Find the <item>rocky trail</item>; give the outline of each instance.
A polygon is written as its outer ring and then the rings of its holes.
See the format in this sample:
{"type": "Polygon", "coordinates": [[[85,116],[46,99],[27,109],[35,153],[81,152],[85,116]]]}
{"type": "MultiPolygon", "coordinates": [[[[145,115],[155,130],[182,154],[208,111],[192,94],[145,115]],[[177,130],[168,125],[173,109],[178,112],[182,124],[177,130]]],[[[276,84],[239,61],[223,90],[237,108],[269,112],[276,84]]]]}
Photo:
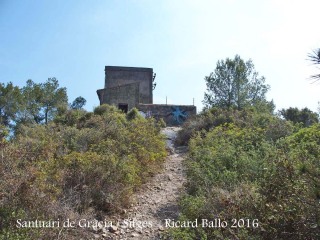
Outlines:
{"type": "Polygon", "coordinates": [[[169,150],[170,154],[165,161],[163,169],[142,186],[140,190],[133,196],[134,201],[130,208],[126,210],[124,214],[116,220],[117,224],[108,228],[98,229],[94,235],[95,239],[129,239],[133,240],[148,239],[160,239],[166,229],[165,223],[165,219],[177,219],[179,213],[178,200],[184,190],[184,185],[185,181],[184,170],[182,165],[183,155],[185,152],[185,148],[178,148],[174,147],[173,142],[178,132],[179,128],[175,127],[168,127],[162,130],[167,138],[167,147],[169,150]]]}

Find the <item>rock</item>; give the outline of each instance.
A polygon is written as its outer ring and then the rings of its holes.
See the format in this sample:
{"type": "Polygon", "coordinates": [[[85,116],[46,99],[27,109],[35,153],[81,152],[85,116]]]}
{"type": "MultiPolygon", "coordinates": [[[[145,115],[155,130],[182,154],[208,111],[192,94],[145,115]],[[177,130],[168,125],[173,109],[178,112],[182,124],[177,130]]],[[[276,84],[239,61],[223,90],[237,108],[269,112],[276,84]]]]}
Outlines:
{"type": "Polygon", "coordinates": [[[173,155],[174,153],[174,151],[172,147],[167,147],[166,150],[168,154],[169,155],[173,155]]]}
{"type": "Polygon", "coordinates": [[[112,227],[111,225],[108,229],[111,233],[115,233],[118,229],[117,227],[112,225],[112,227]]]}
{"type": "Polygon", "coordinates": [[[159,226],[158,230],[160,231],[164,231],[164,228],[161,226],[159,226]]]}
{"type": "Polygon", "coordinates": [[[181,146],[176,148],[176,153],[183,153],[187,152],[188,148],[187,146],[181,146]]]}
{"type": "Polygon", "coordinates": [[[139,235],[139,234],[134,232],[129,236],[134,237],[138,237],[139,235]]]}
{"type": "Polygon", "coordinates": [[[127,225],[123,224],[120,224],[120,228],[123,229],[127,229],[127,225]]]}
{"type": "Polygon", "coordinates": [[[93,235],[95,239],[99,239],[100,237],[100,235],[98,234],[93,234],[93,235]]]}
{"type": "Polygon", "coordinates": [[[98,233],[103,231],[103,229],[98,227],[99,226],[93,225],[92,227],[92,231],[98,233]]]}

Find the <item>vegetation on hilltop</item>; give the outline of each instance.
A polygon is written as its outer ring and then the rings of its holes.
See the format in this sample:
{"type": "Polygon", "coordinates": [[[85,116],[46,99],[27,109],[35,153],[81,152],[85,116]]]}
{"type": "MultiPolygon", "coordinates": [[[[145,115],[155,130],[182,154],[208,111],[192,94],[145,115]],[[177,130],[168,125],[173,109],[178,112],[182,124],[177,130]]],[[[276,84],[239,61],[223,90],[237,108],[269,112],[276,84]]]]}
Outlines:
{"type": "Polygon", "coordinates": [[[185,162],[187,169],[187,193],[181,202],[182,212],[181,220],[209,219],[207,220],[212,221],[219,219],[228,223],[228,228],[214,228],[202,227],[185,229],[181,228],[173,230],[174,239],[301,239],[305,236],[309,239],[318,239],[320,233],[319,229],[320,217],[319,204],[320,196],[319,192],[320,186],[320,125],[316,124],[305,128],[300,124],[295,125],[274,115],[247,110],[231,110],[211,109],[194,119],[187,122],[178,140],[185,143],[186,133],[193,134],[188,139],[189,152],[185,162]],[[187,130],[192,125],[198,125],[199,122],[205,123],[201,129],[191,132],[187,130]]]}
{"type": "Polygon", "coordinates": [[[226,58],[226,60],[218,61],[214,72],[210,73],[210,75],[205,77],[205,80],[207,88],[207,92],[205,93],[203,102],[207,108],[213,107],[228,108],[234,107],[239,110],[249,106],[255,105],[261,103],[267,103],[265,96],[270,87],[269,85],[265,84],[265,77],[259,77],[259,75],[256,71],[252,60],[245,61],[237,54],[234,59],[226,58]]]}
{"type": "MultiPolygon", "coordinates": [[[[265,95],[269,88],[263,77],[258,77],[251,60],[245,62],[238,55],[233,59],[218,62],[215,71],[205,78],[208,87],[204,101],[206,108],[198,115],[190,118],[185,122],[176,140],[177,145],[188,145],[189,150],[185,161],[187,178],[186,191],[180,202],[181,210],[179,221],[198,221],[197,227],[173,228],[168,233],[171,239],[320,239],[320,127],[318,115],[307,108],[302,109],[294,108],[282,109],[275,115],[273,102],[266,100],[265,95]]],[[[99,218],[128,207],[133,192],[152,175],[159,170],[166,155],[164,138],[159,132],[164,123],[141,117],[134,108],[127,115],[112,106],[102,105],[89,112],[82,109],[86,99],[79,97],[68,107],[66,92],[55,79],[50,79],[44,84],[35,84],[30,80],[23,89],[10,84],[0,86],[0,239],[52,239],[59,235],[59,239],[78,239],[86,233],[73,229],[39,229],[19,229],[15,227],[17,219],[60,219],[99,218]]]]}
{"type": "MultiPolygon", "coordinates": [[[[62,233],[60,228],[17,228],[17,219],[28,220],[60,220],[85,218],[89,220],[120,211],[129,206],[132,193],[153,174],[160,169],[166,155],[164,139],[160,132],[160,125],[155,120],[141,118],[134,109],[126,115],[114,107],[106,105],[97,106],[92,113],[81,109],[85,101],[81,99],[74,104],[72,109],[67,109],[67,103],[60,109],[56,101],[48,101],[45,109],[40,109],[38,104],[41,98],[30,98],[29,104],[39,111],[31,115],[30,109],[26,108],[26,115],[31,121],[19,121],[19,128],[11,128],[18,130],[8,136],[11,125],[21,115],[18,109],[13,115],[6,110],[2,116],[4,120],[10,117],[10,121],[3,121],[0,127],[0,176],[0,239],[55,239],[59,234],[59,239],[79,239],[80,234],[79,229],[63,229],[62,233]],[[35,116],[41,116],[41,121],[35,121],[35,116]]],[[[25,98],[26,91],[20,92],[15,92],[25,98]]],[[[37,89],[41,92],[41,88],[30,88],[37,89]]]]}
{"type": "MultiPolygon", "coordinates": [[[[320,127],[318,115],[306,108],[301,110],[295,108],[283,109],[277,116],[268,102],[264,101],[253,102],[240,105],[234,100],[234,104],[221,106],[216,104],[226,102],[220,95],[214,94],[216,101],[210,102],[205,99],[209,105],[202,113],[186,121],[178,136],[177,144],[188,145],[189,149],[185,163],[187,170],[187,192],[180,202],[182,212],[179,221],[194,221],[198,218],[198,228],[177,228],[170,230],[171,238],[180,239],[320,239],[320,127]]],[[[218,80],[229,86],[228,81],[235,78],[233,73],[226,77],[231,71],[226,71],[227,75],[221,74],[218,80]]],[[[247,89],[245,82],[240,85],[240,89],[247,89]]],[[[222,63],[218,62],[216,73],[222,63]]]]}

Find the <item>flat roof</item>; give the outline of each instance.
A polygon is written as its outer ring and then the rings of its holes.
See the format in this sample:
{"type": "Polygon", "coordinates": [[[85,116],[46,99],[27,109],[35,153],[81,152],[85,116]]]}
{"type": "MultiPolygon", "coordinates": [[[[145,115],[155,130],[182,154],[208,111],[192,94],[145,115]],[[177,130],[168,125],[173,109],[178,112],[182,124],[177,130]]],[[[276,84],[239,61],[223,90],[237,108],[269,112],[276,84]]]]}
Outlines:
{"type": "Polygon", "coordinates": [[[117,66],[105,66],[105,71],[132,71],[149,72],[153,72],[153,68],[134,67],[117,66]]]}

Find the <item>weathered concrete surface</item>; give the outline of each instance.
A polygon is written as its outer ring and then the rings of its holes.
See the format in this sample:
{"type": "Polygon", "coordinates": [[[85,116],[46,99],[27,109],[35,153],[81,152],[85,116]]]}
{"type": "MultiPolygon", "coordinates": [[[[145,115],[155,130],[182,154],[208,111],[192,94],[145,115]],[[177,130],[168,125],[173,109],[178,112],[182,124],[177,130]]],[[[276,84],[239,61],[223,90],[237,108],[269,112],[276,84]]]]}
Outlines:
{"type": "Polygon", "coordinates": [[[100,104],[113,104],[117,106],[119,102],[120,103],[130,103],[131,107],[129,109],[135,106],[140,103],[152,104],[153,102],[152,90],[153,70],[152,68],[127,67],[113,66],[105,66],[105,88],[97,91],[98,97],[99,95],[100,104]],[[128,89],[131,90],[132,86],[138,86],[138,91],[128,91],[128,89]],[[119,97],[119,95],[123,97],[119,97]]]}
{"type": "Polygon", "coordinates": [[[153,84],[153,68],[147,68],[125,67],[111,66],[105,66],[105,88],[97,90],[97,93],[101,104],[107,104],[114,105],[123,110],[123,105],[125,110],[126,111],[135,107],[139,109],[144,116],[149,117],[153,117],[158,120],[163,119],[168,126],[179,126],[188,118],[196,114],[196,107],[189,105],[177,105],[153,104],[152,86],[153,84]]]}
{"type": "Polygon", "coordinates": [[[144,113],[147,117],[153,117],[158,120],[162,118],[166,123],[169,126],[178,126],[182,124],[185,120],[194,115],[196,115],[196,107],[191,105],[176,105],[156,104],[139,104],[137,107],[140,111],[144,113]]]}
{"type": "Polygon", "coordinates": [[[120,86],[119,86],[106,89],[101,89],[97,91],[99,97],[100,103],[101,104],[106,103],[110,105],[114,105],[118,107],[119,104],[127,104],[129,109],[136,107],[138,102],[139,102],[139,83],[133,83],[120,86]]]}
{"type": "Polygon", "coordinates": [[[139,92],[138,103],[146,103],[153,104],[152,88],[153,70],[152,68],[130,67],[125,67],[105,66],[105,88],[114,88],[112,87],[127,85],[125,84],[139,83],[139,92]]]}

